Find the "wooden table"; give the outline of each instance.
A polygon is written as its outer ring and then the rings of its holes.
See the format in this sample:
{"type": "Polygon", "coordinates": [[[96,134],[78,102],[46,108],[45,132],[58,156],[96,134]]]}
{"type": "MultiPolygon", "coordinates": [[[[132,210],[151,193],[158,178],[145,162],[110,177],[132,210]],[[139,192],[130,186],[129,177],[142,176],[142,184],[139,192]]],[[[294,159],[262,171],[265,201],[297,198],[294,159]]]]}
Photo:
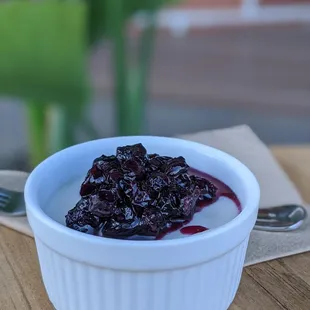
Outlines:
{"type": "MultiPolygon", "coordinates": [[[[310,252],[264,263],[245,268],[238,294],[230,310],[278,310],[282,309],[289,310],[310,310],[310,252]]],[[[53,309],[48,299],[41,280],[37,257],[33,239],[0,226],[0,310],[7,310],[29,310],[49,310],[53,309]]],[[[298,186],[305,200],[310,203],[310,147],[299,147],[273,147],[272,150],[291,178],[298,186]]]]}

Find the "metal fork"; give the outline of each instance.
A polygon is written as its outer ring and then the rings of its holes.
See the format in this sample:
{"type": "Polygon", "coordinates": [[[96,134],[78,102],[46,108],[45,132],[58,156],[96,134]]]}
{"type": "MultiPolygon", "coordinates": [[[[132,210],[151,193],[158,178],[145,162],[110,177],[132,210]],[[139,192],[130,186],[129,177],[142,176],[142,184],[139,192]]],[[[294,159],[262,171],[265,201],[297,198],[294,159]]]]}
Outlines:
{"type": "Polygon", "coordinates": [[[26,215],[26,211],[23,194],[24,193],[8,190],[0,187],[0,213],[1,215],[10,216],[22,216],[26,215]]]}

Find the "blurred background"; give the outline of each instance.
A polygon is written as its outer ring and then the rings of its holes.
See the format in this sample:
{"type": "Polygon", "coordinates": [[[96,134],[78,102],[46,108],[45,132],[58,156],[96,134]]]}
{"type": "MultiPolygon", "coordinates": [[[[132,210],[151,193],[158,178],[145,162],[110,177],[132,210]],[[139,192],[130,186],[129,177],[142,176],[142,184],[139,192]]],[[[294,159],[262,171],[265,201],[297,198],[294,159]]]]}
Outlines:
{"type": "Polygon", "coordinates": [[[59,1],[13,1],[21,6],[15,7],[12,1],[0,1],[0,70],[0,168],[29,170],[48,155],[68,145],[86,140],[123,134],[149,134],[169,136],[248,123],[266,144],[305,144],[310,142],[310,0],[188,0],[175,2],[159,0],[132,1],[133,7],[128,8],[125,0],[102,0],[104,7],[88,5],[97,1],[80,1],[80,8],[59,8],[59,1]],[[31,16],[40,16],[46,21],[42,27],[37,27],[44,21],[31,16]]]}

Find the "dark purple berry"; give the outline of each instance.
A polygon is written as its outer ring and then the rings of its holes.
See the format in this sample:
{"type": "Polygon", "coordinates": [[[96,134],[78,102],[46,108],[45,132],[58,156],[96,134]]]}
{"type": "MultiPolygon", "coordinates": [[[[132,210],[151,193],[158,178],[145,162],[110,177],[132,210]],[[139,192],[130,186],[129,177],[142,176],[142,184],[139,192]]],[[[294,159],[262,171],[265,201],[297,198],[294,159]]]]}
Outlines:
{"type": "Polygon", "coordinates": [[[93,214],[89,211],[90,203],[89,199],[82,199],[77,203],[76,207],[69,211],[67,215],[66,216],[66,225],[69,227],[82,232],[88,232],[92,233],[94,228],[96,228],[99,226],[100,222],[99,218],[95,215],[93,214]]]}
{"type": "Polygon", "coordinates": [[[172,227],[190,221],[196,211],[198,202],[215,199],[217,188],[209,181],[200,177],[189,175],[189,167],[183,157],[174,158],[155,154],[147,154],[146,150],[142,144],[117,148],[116,156],[107,156],[103,155],[95,159],[91,168],[88,172],[80,190],[81,199],[77,204],[66,216],[66,225],[71,228],[85,233],[94,234],[105,237],[120,238],[150,237],[154,239],[162,235],[172,227]]]}
{"type": "Polygon", "coordinates": [[[117,158],[120,162],[132,159],[135,157],[140,158],[142,159],[146,157],[147,152],[143,145],[141,143],[136,145],[128,146],[118,147],[116,152],[116,156],[117,158]]]}

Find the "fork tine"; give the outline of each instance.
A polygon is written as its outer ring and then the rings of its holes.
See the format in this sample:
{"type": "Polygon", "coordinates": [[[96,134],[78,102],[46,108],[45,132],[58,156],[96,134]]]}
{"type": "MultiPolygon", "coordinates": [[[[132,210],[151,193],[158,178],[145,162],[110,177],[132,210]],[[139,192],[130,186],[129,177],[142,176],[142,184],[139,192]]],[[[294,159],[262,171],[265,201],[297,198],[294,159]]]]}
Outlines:
{"type": "Polygon", "coordinates": [[[0,202],[2,202],[6,203],[10,201],[10,197],[8,197],[0,196],[0,202]]]}
{"type": "Polygon", "coordinates": [[[0,203],[3,204],[7,204],[10,200],[12,197],[6,193],[0,191],[0,203]]]}
{"type": "Polygon", "coordinates": [[[20,192],[8,190],[5,189],[0,187],[0,213],[3,213],[8,216],[21,216],[26,214],[25,207],[23,199],[23,194],[20,192]]]}
{"type": "Polygon", "coordinates": [[[11,197],[10,196],[0,192],[0,199],[5,200],[9,200],[11,197]]]}

